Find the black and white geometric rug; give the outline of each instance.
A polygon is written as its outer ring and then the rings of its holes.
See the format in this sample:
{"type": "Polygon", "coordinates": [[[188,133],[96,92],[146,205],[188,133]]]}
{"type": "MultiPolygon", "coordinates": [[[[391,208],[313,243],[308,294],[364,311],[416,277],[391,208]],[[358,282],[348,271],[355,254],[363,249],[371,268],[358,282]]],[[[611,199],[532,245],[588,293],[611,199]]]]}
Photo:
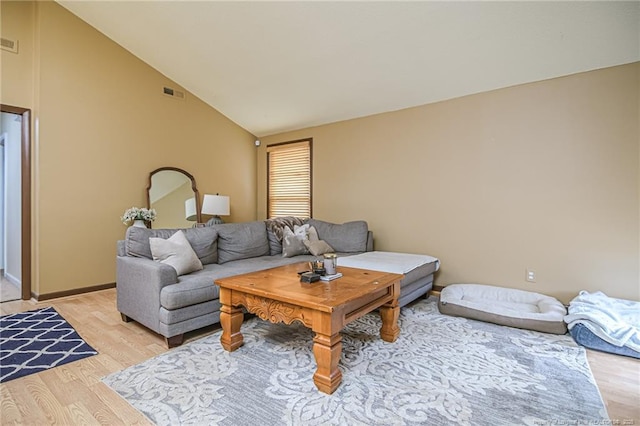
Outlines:
{"type": "Polygon", "coordinates": [[[98,353],[80,337],[73,327],[52,307],[29,311],[0,317],[0,383],[4,382],[88,357],[98,353]]]}

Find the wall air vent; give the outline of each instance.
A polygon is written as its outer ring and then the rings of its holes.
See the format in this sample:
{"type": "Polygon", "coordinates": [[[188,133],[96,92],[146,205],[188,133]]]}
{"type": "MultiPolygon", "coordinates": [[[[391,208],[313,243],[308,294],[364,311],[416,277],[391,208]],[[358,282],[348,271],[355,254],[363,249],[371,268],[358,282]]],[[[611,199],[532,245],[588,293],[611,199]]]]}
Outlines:
{"type": "Polygon", "coordinates": [[[181,91],[175,90],[171,88],[167,87],[163,87],[163,94],[170,97],[177,99],[184,100],[185,98],[185,93],[181,91]]]}
{"type": "Polygon", "coordinates": [[[18,53],[18,42],[17,40],[13,40],[2,37],[1,39],[0,37],[0,47],[4,50],[6,50],[14,53],[18,53]]]}

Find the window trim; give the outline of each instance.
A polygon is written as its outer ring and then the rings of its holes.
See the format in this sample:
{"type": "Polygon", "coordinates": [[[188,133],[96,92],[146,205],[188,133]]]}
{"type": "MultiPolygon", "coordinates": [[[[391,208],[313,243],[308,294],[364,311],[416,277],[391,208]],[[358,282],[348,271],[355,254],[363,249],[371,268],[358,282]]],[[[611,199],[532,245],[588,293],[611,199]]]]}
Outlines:
{"type": "Polygon", "coordinates": [[[313,138],[309,137],[295,140],[270,144],[266,146],[267,162],[266,197],[266,209],[267,219],[271,218],[270,203],[270,161],[269,156],[270,152],[277,150],[281,147],[287,145],[300,144],[304,142],[308,142],[309,156],[309,217],[313,217],[313,138]]]}

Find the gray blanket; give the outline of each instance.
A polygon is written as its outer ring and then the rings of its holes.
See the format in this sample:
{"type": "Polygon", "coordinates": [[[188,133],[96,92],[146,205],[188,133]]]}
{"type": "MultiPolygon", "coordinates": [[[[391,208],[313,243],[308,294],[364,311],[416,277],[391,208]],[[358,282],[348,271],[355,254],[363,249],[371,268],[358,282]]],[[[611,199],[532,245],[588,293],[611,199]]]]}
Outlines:
{"type": "Polygon", "coordinates": [[[280,217],[269,219],[265,221],[267,230],[272,232],[281,243],[283,236],[283,231],[284,227],[289,227],[293,232],[295,224],[299,226],[303,225],[305,221],[301,218],[290,216],[285,217],[280,217]]]}

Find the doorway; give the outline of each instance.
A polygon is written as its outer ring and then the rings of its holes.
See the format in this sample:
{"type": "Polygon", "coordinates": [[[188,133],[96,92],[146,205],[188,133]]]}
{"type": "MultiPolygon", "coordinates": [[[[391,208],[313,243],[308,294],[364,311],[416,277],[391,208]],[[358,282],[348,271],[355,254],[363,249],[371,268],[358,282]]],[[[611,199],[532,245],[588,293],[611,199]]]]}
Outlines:
{"type": "Polygon", "coordinates": [[[1,302],[18,299],[27,300],[31,298],[31,198],[30,129],[30,110],[23,108],[0,104],[1,116],[0,139],[3,143],[0,147],[0,156],[2,161],[0,183],[2,187],[0,194],[2,198],[0,202],[0,223],[2,242],[0,266],[0,285],[3,285],[1,302]],[[4,285],[8,284],[17,285],[17,295],[11,296],[5,293],[4,285]]]}

